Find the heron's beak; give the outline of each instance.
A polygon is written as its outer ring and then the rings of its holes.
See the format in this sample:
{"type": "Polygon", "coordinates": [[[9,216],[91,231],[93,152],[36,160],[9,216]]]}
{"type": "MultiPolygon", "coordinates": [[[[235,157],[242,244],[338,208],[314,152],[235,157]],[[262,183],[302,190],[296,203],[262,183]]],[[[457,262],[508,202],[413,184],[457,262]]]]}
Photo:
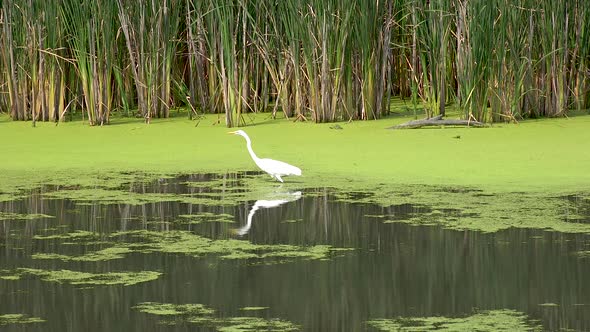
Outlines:
{"type": "Polygon", "coordinates": [[[230,131],[232,132],[228,132],[228,134],[236,134],[236,131],[230,131]]]}

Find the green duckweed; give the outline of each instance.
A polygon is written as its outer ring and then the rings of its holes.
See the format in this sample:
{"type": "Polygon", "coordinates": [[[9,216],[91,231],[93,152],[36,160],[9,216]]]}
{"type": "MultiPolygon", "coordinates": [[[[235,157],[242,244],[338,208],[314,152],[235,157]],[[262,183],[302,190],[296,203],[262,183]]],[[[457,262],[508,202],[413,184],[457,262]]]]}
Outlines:
{"type": "Polygon", "coordinates": [[[30,268],[18,268],[12,271],[8,270],[0,271],[0,278],[8,280],[18,280],[25,276],[35,276],[44,281],[62,283],[66,283],[74,285],[118,285],[129,286],[134,284],[156,280],[162,273],[154,271],[124,272],[91,273],[78,271],[66,270],[46,270],[30,268]]]}
{"type": "Polygon", "coordinates": [[[32,220],[46,218],[54,218],[54,216],[52,216],[44,214],[36,214],[38,213],[30,214],[24,214],[8,212],[4,212],[0,211],[0,221],[9,220],[17,220],[21,221],[28,220],[32,220]]]}
{"type": "MultiPolygon", "coordinates": [[[[244,316],[245,317],[219,317],[215,316],[216,311],[202,304],[179,304],[148,302],[144,302],[132,307],[141,312],[161,317],[160,323],[167,325],[174,325],[182,323],[188,323],[215,328],[215,330],[228,332],[249,331],[273,331],[277,332],[296,331],[300,330],[299,326],[288,321],[275,318],[268,319],[264,318],[244,316]]],[[[267,307],[247,307],[241,309],[245,311],[253,311],[267,309],[267,307]]]]}
{"type": "Polygon", "coordinates": [[[394,319],[376,319],[368,321],[366,324],[381,331],[444,331],[448,332],[455,331],[478,331],[482,332],[507,331],[515,332],[520,331],[542,331],[542,327],[529,319],[525,314],[513,310],[503,309],[480,312],[468,317],[460,318],[453,318],[436,316],[432,317],[402,317],[394,319]]]}
{"type": "MultiPolygon", "coordinates": [[[[318,245],[309,247],[283,244],[272,245],[254,244],[246,240],[230,239],[222,239],[214,240],[186,231],[169,231],[163,232],[143,230],[114,232],[107,236],[112,240],[113,246],[100,250],[76,256],[53,253],[36,253],[32,255],[32,259],[55,259],[65,261],[104,261],[122,258],[131,253],[162,253],[183,254],[195,257],[202,257],[208,255],[218,255],[221,259],[232,260],[247,260],[267,264],[285,263],[296,259],[319,260],[325,260],[334,257],[334,253],[355,250],[351,248],[337,248],[327,245],[318,245]]],[[[39,237],[39,239],[55,238],[60,239],[85,238],[95,238],[99,235],[95,233],[75,231],[71,233],[45,237],[39,237]]]]}
{"type": "Polygon", "coordinates": [[[38,317],[33,317],[23,314],[16,314],[12,313],[10,314],[0,314],[0,326],[6,325],[19,324],[23,324],[40,323],[45,322],[45,320],[38,317]]]}

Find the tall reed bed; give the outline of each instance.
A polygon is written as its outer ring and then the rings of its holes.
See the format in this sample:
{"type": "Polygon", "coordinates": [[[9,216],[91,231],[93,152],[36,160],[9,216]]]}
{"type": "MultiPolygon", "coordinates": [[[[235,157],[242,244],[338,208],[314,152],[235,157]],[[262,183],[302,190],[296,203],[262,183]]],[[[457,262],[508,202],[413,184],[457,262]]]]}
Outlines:
{"type": "Polygon", "coordinates": [[[543,0],[326,0],[287,0],[274,2],[246,0],[137,0],[91,0],[47,2],[15,0],[2,2],[0,14],[0,70],[2,74],[0,105],[14,120],[61,121],[67,114],[81,112],[91,125],[107,124],[112,112],[134,112],[148,122],[155,117],[168,117],[173,106],[187,107],[191,116],[203,113],[221,113],[227,127],[245,124],[243,114],[250,112],[266,112],[295,120],[322,122],[358,119],[377,119],[388,113],[391,96],[406,97],[416,111],[421,110],[428,116],[444,114],[448,105],[456,105],[463,117],[483,121],[515,121],[522,118],[566,115],[574,109],[581,110],[590,107],[590,2],[582,0],[561,1],[543,0]]]}
{"type": "MultiPolygon", "coordinates": [[[[178,42],[178,36],[182,2],[177,0],[149,1],[151,0],[129,1],[117,0],[116,5],[120,26],[124,36],[126,49],[136,91],[138,110],[148,124],[152,117],[168,117],[171,102],[172,70],[178,42]]],[[[113,6],[112,1],[107,1],[108,5],[113,6]]],[[[112,20],[110,24],[116,24],[112,20]]]]}
{"type": "Polygon", "coordinates": [[[38,121],[51,120],[55,121],[63,119],[66,98],[65,89],[67,79],[67,70],[61,64],[64,52],[62,48],[63,44],[63,35],[60,28],[61,22],[57,8],[48,3],[28,0],[15,0],[2,3],[1,15],[2,35],[0,39],[2,80],[2,104],[13,119],[38,121]]]}
{"type": "Polygon", "coordinates": [[[81,92],[88,120],[91,125],[102,125],[109,122],[109,116],[113,105],[114,75],[114,69],[116,42],[115,37],[117,33],[116,26],[111,25],[116,13],[113,7],[102,1],[87,0],[81,1],[68,0],[63,2],[63,6],[61,11],[64,24],[64,29],[67,34],[67,41],[73,58],[72,63],[78,76],[77,82],[81,88],[81,92]]]}
{"type": "Polygon", "coordinates": [[[575,0],[562,2],[527,0],[512,1],[508,0],[473,1],[459,0],[456,7],[457,25],[457,53],[456,68],[458,83],[458,101],[465,115],[489,122],[499,120],[513,120],[525,117],[554,116],[566,115],[570,109],[586,109],[590,106],[588,96],[588,34],[590,7],[588,2],[575,0]]]}

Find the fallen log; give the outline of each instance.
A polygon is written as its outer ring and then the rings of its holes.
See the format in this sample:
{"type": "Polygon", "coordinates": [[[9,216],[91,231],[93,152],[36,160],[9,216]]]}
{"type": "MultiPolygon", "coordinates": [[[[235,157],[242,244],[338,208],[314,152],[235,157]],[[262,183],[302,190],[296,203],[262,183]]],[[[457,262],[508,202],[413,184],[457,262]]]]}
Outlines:
{"type": "Polygon", "coordinates": [[[486,124],[478,121],[472,120],[448,119],[442,119],[442,115],[440,115],[435,117],[418,120],[413,120],[394,126],[385,129],[411,129],[424,127],[431,126],[457,126],[480,127],[486,127],[486,124]]]}

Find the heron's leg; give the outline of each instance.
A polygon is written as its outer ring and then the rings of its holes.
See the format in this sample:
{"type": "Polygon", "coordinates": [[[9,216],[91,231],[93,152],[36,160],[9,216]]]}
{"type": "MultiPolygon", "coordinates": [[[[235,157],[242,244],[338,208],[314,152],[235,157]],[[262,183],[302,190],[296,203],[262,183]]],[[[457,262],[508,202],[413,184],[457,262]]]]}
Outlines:
{"type": "Polygon", "coordinates": [[[282,183],[283,181],[280,175],[275,175],[276,179],[282,183]]]}

